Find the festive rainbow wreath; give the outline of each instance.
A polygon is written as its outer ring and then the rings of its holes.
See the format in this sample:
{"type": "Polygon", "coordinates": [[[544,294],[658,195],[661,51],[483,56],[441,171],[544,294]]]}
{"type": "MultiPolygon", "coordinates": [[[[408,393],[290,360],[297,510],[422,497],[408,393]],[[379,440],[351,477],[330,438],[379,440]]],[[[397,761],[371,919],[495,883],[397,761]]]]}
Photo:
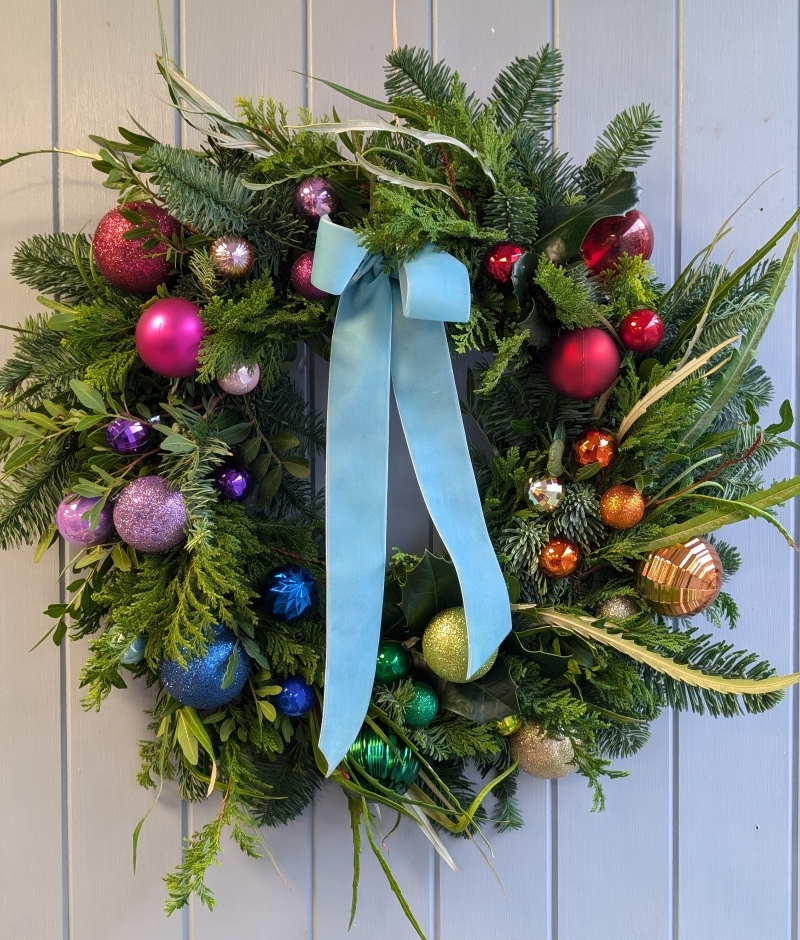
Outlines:
{"type": "Polygon", "coordinates": [[[87,154],[121,203],[101,220],[94,235],[36,235],[18,246],[12,269],[21,282],[58,299],[39,298],[47,311],[16,328],[16,353],[2,368],[0,545],[38,541],[37,558],[61,535],[77,547],[68,602],[49,606],[53,639],[93,637],[80,678],[88,710],[133,678],[158,686],[139,781],[151,789],[175,778],[185,800],[223,793],[219,816],[187,840],[182,863],[167,879],[169,912],[186,904],[192,892],[213,906],[204,878],[227,826],[245,853],[258,855],[258,827],[282,825],[303,811],[326,774],[344,789],[352,815],[356,868],[363,829],[408,917],[421,934],[381,851],[377,803],[416,823],[450,864],[442,832],[477,838],[488,819],[500,830],[523,825],[515,800],[516,769],[551,779],[578,769],[602,800],[600,778],[647,742],[649,724],[666,706],[724,715],[770,708],[799,676],[778,677],[767,663],[687,624],[701,610],[715,626],[736,624],[737,606],[720,588],[740,564],[735,548],[707,536],[724,525],[756,515],[790,538],[770,510],[800,492],[800,476],[762,488],[761,471],[788,442],[792,409],[784,402],[780,422],[761,429],[757,413],[771,400],[772,384],[754,356],[794,262],[796,234],[782,261],[764,260],[798,216],[733,273],[709,260],[728,223],[668,291],[653,278],[651,226],[638,210],[634,169],[645,160],[660,123],[645,104],[616,116],[582,168],[554,150],[547,135],[563,69],[555,49],[515,61],[498,76],[488,104],[470,96],[456,74],[421,50],[404,47],[387,56],[386,103],[325,83],[390,119],[289,123],[280,104],[240,99],[235,118],[186,80],[163,52],[158,62],[176,109],[207,135],[201,152],[161,144],[139,127],[87,154]],[[384,555],[390,379],[425,499],[448,553],[384,555]],[[311,485],[311,460],[323,447],[323,421],[309,410],[289,371],[300,342],[330,363],[325,527],[320,486],[311,485]],[[449,356],[485,352],[458,398],[449,356]],[[464,771],[470,763],[489,781],[482,789],[464,771]]]}

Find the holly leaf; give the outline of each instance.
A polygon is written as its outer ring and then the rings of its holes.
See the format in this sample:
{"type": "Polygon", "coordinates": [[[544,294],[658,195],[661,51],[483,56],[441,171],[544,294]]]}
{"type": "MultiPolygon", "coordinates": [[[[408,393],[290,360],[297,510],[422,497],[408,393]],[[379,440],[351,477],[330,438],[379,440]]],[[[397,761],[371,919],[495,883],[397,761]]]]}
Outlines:
{"type": "Polygon", "coordinates": [[[400,606],[402,598],[402,588],[398,581],[385,582],[381,624],[381,631],[382,635],[390,632],[397,627],[403,624],[405,619],[404,614],[400,606]]]}
{"type": "Polygon", "coordinates": [[[405,615],[408,631],[414,635],[421,636],[433,617],[440,611],[462,605],[462,595],[456,572],[453,563],[430,553],[426,550],[420,562],[407,572],[405,584],[401,588],[400,607],[405,615]]]}
{"type": "Polygon", "coordinates": [[[498,661],[486,675],[474,681],[465,683],[453,683],[439,677],[430,670],[420,653],[412,652],[415,674],[431,685],[439,695],[441,707],[481,724],[502,719],[519,713],[519,703],[517,697],[517,687],[509,673],[508,668],[504,662],[498,661]]]}

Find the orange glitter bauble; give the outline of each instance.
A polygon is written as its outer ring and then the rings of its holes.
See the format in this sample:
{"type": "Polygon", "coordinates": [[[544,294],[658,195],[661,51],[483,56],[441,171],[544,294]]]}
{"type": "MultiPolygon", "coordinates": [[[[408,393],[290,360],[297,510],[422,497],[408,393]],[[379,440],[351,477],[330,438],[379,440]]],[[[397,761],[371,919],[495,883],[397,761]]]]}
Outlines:
{"type": "Polygon", "coordinates": [[[605,524],[615,529],[629,529],[641,521],[645,510],[645,505],[643,497],[634,487],[621,484],[612,487],[602,495],[599,505],[601,518],[605,524]]]}
{"type": "Polygon", "coordinates": [[[650,552],[636,571],[636,589],[656,612],[669,617],[688,617],[700,612],[710,606],[720,593],[723,581],[722,565],[717,551],[711,543],[702,538],[693,538],[685,542],[650,552]]]}
{"type": "Polygon", "coordinates": [[[616,456],[617,446],[612,433],[594,429],[588,431],[573,444],[573,457],[577,464],[584,466],[593,463],[599,463],[601,468],[605,468],[609,466],[616,456]]]}
{"type": "Polygon", "coordinates": [[[539,566],[546,575],[556,578],[566,577],[574,572],[580,560],[580,553],[578,547],[572,542],[563,538],[555,538],[548,541],[539,555],[539,566]]]}

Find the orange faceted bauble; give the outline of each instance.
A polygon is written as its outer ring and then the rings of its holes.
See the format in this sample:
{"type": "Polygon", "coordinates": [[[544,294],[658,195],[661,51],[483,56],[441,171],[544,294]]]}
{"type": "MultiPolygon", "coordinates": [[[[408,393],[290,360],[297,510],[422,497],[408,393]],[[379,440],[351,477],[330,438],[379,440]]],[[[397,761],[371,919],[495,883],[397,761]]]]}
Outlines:
{"type": "Polygon", "coordinates": [[[629,529],[641,521],[645,510],[645,505],[643,497],[634,487],[620,484],[612,487],[602,495],[599,506],[601,518],[606,525],[616,529],[629,529]]]}
{"type": "Polygon", "coordinates": [[[655,611],[665,616],[676,617],[691,616],[709,607],[720,593],[723,581],[722,565],[717,551],[711,543],[702,538],[693,538],[686,542],[651,552],[639,566],[636,576],[636,587],[641,595],[655,611]]]}
{"type": "Polygon", "coordinates": [[[573,444],[573,457],[578,465],[583,466],[593,463],[599,463],[602,468],[607,468],[615,458],[617,449],[616,443],[611,433],[594,429],[588,431],[573,444]]]}
{"type": "Polygon", "coordinates": [[[546,575],[556,578],[566,577],[574,572],[580,560],[580,553],[578,547],[572,542],[563,538],[555,538],[548,541],[539,555],[539,566],[546,575]]]}

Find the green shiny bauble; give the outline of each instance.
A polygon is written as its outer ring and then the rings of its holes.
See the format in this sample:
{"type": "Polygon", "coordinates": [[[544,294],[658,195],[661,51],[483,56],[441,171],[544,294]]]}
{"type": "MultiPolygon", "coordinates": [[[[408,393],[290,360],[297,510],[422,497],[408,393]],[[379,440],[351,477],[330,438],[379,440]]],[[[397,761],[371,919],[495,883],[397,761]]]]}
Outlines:
{"type": "Polygon", "coordinates": [[[387,736],[390,743],[388,744],[376,733],[368,728],[364,728],[348,752],[348,758],[361,766],[367,774],[375,779],[385,787],[393,790],[399,794],[405,793],[415,780],[419,772],[420,765],[416,757],[408,746],[391,734],[387,736]]]}
{"type": "Polygon", "coordinates": [[[423,682],[413,681],[414,696],[409,705],[403,709],[403,719],[408,726],[416,728],[426,727],[435,718],[439,708],[439,699],[437,693],[427,684],[423,682]]]}
{"type": "Polygon", "coordinates": [[[411,669],[411,655],[398,641],[384,640],[379,643],[376,670],[376,681],[383,683],[391,683],[404,678],[408,675],[411,669]]]}
{"type": "Polygon", "coordinates": [[[477,679],[486,674],[495,662],[497,655],[497,650],[488,659],[472,676],[468,676],[468,639],[465,612],[463,607],[454,607],[438,613],[431,621],[424,633],[422,646],[425,659],[429,667],[442,678],[454,683],[463,683],[477,679]]]}

